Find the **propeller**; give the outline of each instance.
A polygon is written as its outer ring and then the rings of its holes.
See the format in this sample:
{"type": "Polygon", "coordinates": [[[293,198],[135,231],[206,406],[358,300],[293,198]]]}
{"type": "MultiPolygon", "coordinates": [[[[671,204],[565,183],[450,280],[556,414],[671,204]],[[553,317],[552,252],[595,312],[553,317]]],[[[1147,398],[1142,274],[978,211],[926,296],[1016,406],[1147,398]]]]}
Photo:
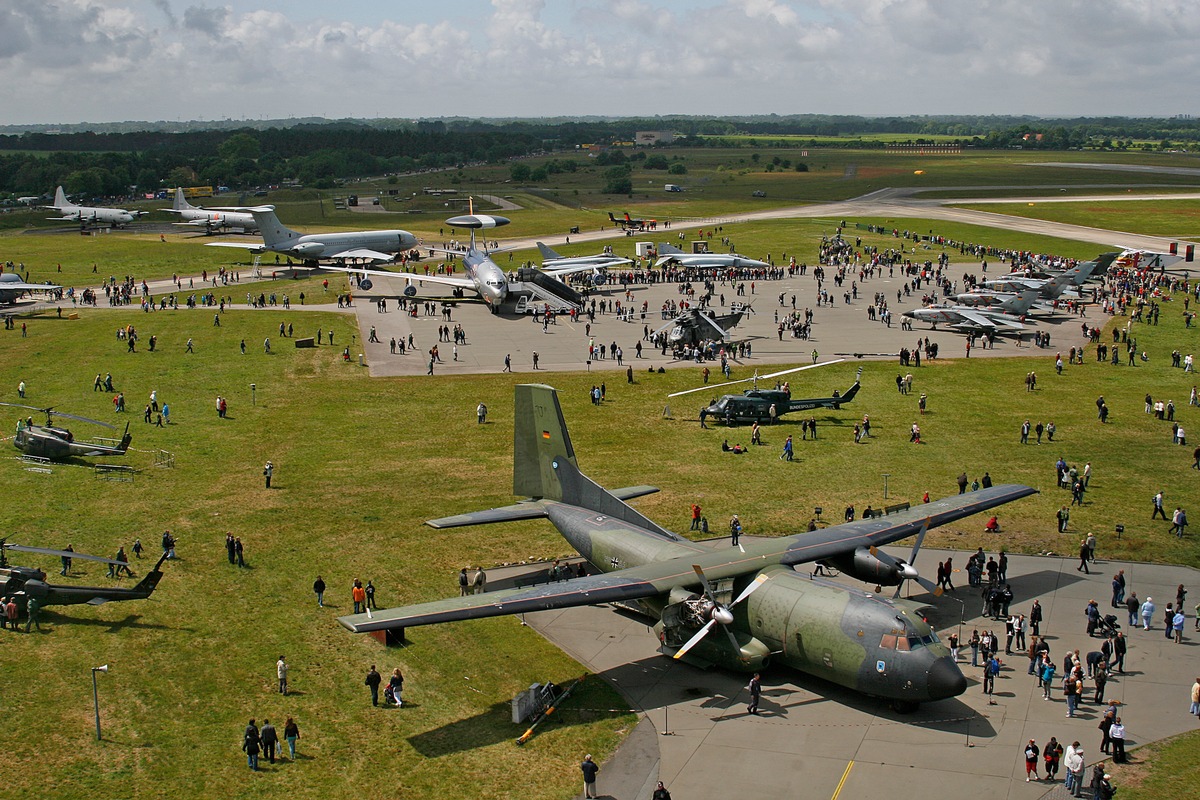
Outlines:
{"type": "Polygon", "coordinates": [[[840,358],[832,360],[785,370],[764,375],[756,375],[752,377],[718,384],[711,384],[670,394],[669,397],[674,397],[702,391],[708,391],[745,382],[769,379],[810,369],[822,367],[842,362],[845,359],[840,358]]]}
{"type": "Polygon", "coordinates": [[[716,600],[713,590],[702,569],[698,564],[692,566],[702,585],[704,594],[712,605],[709,621],[687,642],[672,657],[676,660],[680,659],[706,636],[715,624],[720,623],[735,653],[740,653],[741,647],[728,627],[734,619],[731,609],[743,601],[768,580],[766,575],[760,574],[749,584],[729,606],[723,606],[716,600]]]}
{"type": "Polygon", "coordinates": [[[944,589],[925,577],[921,576],[913,564],[921,546],[929,525],[928,518],[923,524],[917,535],[911,554],[907,561],[895,559],[877,548],[871,547],[871,554],[884,563],[897,569],[902,577],[893,598],[898,598],[903,588],[904,580],[915,580],[920,585],[935,596],[942,596],[944,589]]]}

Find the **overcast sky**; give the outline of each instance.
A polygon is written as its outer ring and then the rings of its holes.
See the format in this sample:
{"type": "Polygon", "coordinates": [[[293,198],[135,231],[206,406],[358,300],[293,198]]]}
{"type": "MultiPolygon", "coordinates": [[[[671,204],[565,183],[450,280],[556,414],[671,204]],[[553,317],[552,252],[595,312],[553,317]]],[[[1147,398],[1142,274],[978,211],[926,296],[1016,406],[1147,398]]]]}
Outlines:
{"type": "Polygon", "coordinates": [[[193,0],[0,0],[0,124],[302,117],[381,117],[820,113],[861,115],[988,114],[1166,116],[1200,112],[1200,12],[1187,0],[553,0],[347,0],[248,0],[221,5],[193,0]]]}

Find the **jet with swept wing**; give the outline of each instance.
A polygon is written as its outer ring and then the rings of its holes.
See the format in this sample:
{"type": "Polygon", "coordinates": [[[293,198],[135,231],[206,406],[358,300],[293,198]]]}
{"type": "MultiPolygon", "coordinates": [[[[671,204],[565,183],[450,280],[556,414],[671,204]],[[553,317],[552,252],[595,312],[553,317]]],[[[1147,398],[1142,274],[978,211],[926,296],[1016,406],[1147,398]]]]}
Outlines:
{"type": "Polygon", "coordinates": [[[724,254],[716,253],[687,253],[667,243],[660,243],[657,252],[658,258],[654,266],[659,267],[670,264],[694,268],[770,268],[770,263],[733,253],[724,254]]]}
{"type": "Polygon", "coordinates": [[[72,203],[67,199],[63,188],[60,184],[57,188],[53,205],[44,207],[61,212],[62,217],[48,219],[67,221],[78,221],[83,228],[91,226],[104,225],[123,226],[148,213],[144,211],[131,211],[117,208],[83,206],[72,203]]]}
{"type": "Polygon", "coordinates": [[[536,243],[542,258],[542,269],[557,274],[565,274],[593,269],[604,269],[631,264],[631,259],[616,256],[610,253],[605,253],[589,256],[562,256],[543,242],[536,243]]]}
{"type": "Polygon", "coordinates": [[[260,228],[253,214],[247,211],[236,211],[217,209],[210,209],[194,206],[188,202],[181,187],[176,187],[173,208],[165,208],[159,210],[171,213],[178,214],[181,221],[175,224],[202,228],[208,233],[229,229],[235,229],[248,233],[257,232],[260,228]]]}
{"type": "Polygon", "coordinates": [[[324,260],[336,260],[359,259],[377,261],[390,261],[398,254],[417,247],[417,239],[412,233],[402,230],[375,230],[305,234],[289,229],[278,220],[273,205],[220,209],[251,214],[263,239],[261,244],[237,242],[210,242],[207,246],[233,247],[248,250],[253,253],[273,252],[314,263],[324,260]]]}
{"type": "Polygon", "coordinates": [[[934,594],[937,588],[908,562],[887,556],[879,547],[915,535],[919,545],[925,531],[1035,493],[1029,486],[1003,485],[931,502],[909,511],[798,534],[760,540],[732,549],[690,541],[652,522],[624,501],[658,491],[646,485],[608,491],[580,473],[555,389],[542,385],[515,386],[514,494],[528,498],[510,506],[428,521],[435,529],[546,517],[598,574],[535,587],[509,589],[342,617],[338,621],[352,632],[394,631],[425,625],[586,605],[617,603],[651,617],[664,654],[698,664],[752,672],[776,662],[906,707],[962,694],[968,682],[914,602],[858,590],[798,572],[796,566],[818,561],[835,562],[844,572],[875,584],[895,585],[912,578],[934,594]],[[724,636],[706,635],[719,625],[724,636]]]}

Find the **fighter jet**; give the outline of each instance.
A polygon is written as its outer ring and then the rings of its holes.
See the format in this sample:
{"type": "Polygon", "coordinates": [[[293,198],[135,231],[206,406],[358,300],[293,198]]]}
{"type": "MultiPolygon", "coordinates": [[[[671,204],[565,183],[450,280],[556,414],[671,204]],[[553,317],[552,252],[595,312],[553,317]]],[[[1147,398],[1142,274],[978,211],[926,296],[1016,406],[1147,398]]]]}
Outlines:
{"type": "Polygon", "coordinates": [[[1005,485],[953,496],[891,515],[828,527],[817,531],[763,539],[731,549],[691,541],[656,524],[623,501],[657,491],[656,487],[640,486],[608,491],[581,473],[554,388],[542,385],[515,386],[514,493],[527,499],[510,506],[428,521],[435,529],[546,517],[586,560],[593,574],[557,583],[503,590],[342,617],[338,621],[352,632],[398,631],[417,626],[576,606],[618,603],[653,618],[663,654],[700,665],[754,672],[774,661],[907,708],[965,692],[967,681],[914,602],[862,591],[800,573],[794,567],[816,561],[833,561],[845,573],[874,584],[895,585],[912,578],[936,595],[937,588],[908,562],[890,557],[878,547],[915,535],[919,546],[924,531],[1035,493],[1029,486],[1005,485]],[[724,636],[707,636],[718,625],[724,636]]]}
{"type": "Polygon", "coordinates": [[[61,185],[57,187],[53,205],[44,207],[59,211],[63,216],[56,218],[47,218],[64,221],[77,221],[84,227],[108,224],[118,227],[125,225],[148,213],[144,211],[132,211],[103,207],[94,207],[77,205],[68,201],[61,185]]]}
{"type": "Polygon", "coordinates": [[[740,268],[744,267],[769,268],[771,265],[763,261],[750,258],[734,253],[725,254],[709,253],[697,253],[689,254],[667,243],[659,243],[658,258],[654,266],[659,267],[668,264],[675,264],[686,267],[701,268],[740,268]]]}
{"type": "Polygon", "coordinates": [[[263,239],[262,244],[251,244],[240,242],[211,242],[206,246],[236,247],[255,253],[274,252],[310,262],[325,260],[366,259],[378,261],[390,261],[398,253],[413,249],[417,244],[417,239],[412,233],[402,230],[377,230],[308,234],[302,234],[286,227],[278,220],[272,205],[254,207],[221,209],[251,214],[259,229],[263,239]]]}
{"type": "Polygon", "coordinates": [[[13,304],[27,293],[35,291],[53,291],[63,288],[59,285],[28,283],[23,281],[17,273],[2,273],[0,277],[0,303],[13,304]]]}
{"type": "Polygon", "coordinates": [[[239,229],[247,233],[259,231],[259,226],[252,213],[240,211],[230,211],[204,208],[191,205],[186,199],[182,188],[177,187],[173,207],[159,210],[180,215],[181,222],[175,224],[204,228],[207,233],[225,229],[239,229]]]}
{"type": "Polygon", "coordinates": [[[980,282],[979,287],[986,290],[1017,293],[1032,289],[1037,290],[1039,297],[1046,300],[1054,300],[1061,296],[1068,288],[1080,286],[1102,262],[1098,260],[1080,263],[1075,267],[1049,279],[1036,279],[1017,276],[1011,276],[980,282]]]}
{"type": "Polygon", "coordinates": [[[935,331],[939,324],[966,332],[989,333],[1020,333],[1026,329],[1020,318],[1006,313],[963,306],[942,307],[937,305],[904,311],[902,316],[909,319],[930,324],[935,331]]]}
{"type": "Polygon", "coordinates": [[[576,256],[572,257],[562,256],[544,243],[540,241],[536,243],[542,257],[542,269],[558,274],[568,274],[568,272],[578,272],[590,269],[603,269],[630,264],[633,260],[606,253],[589,256],[576,256]]]}

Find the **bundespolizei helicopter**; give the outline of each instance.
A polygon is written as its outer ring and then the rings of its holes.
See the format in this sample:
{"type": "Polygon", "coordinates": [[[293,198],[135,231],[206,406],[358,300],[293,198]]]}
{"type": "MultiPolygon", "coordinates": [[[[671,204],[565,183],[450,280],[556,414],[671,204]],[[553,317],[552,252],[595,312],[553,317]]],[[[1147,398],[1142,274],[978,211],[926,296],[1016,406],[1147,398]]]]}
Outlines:
{"type": "Polygon", "coordinates": [[[81,604],[98,605],[108,602],[145,599],[151,596],[163,575],[161,567],[168,554],[164,554],[150,571],[134,586],[129,588],[61,585],[46,583],[46,572],[36,568],[9,565],[6,554],[8,550],[54,556],[65,559],[81,559],[128,567],[127,562],[66,550],[59,550],[11,544],[0,538],[0,596],[14,598],[23,612],[29,599],[35,599],[40,606],[81,604]]]}
{"type": "Polygon", "coordinates": [[[843,359],[839,359],[750,378],[673,393],[670,398],[701,391],[707,391],[748,381],[754,381],[754,388],[745,391],[739,395],[724,395],[701,410],[699,415],[702,424],[706,417],[713,417],[728,424],[752,422],[763,424],[786,414],[820,408],[840,409],[841,405],[852,401],[860,389],[861,368],[857,371],[855,383],[843,393],[836,391],[829,397],[799,399],[791,397],[790,392],[783,389],[759,389],[756,382],[809,369],[838,363],[843,359]],[[770,413],[773,405],[775,413],[770,413]]]}
{"type": "Polygon", "coordinates": [[[100,421],[55,411],[51,408],[42,408],[10,403],[0,403],[0,405],[27,409],[44,413],[47,419],[46,425],[33,424],[32,417],[18,421],[16,433],[13,440],[14,446],[24,454],[56,461],[76,457],[125,456],[132,438],[128,423],[121,439],[78,440],[69,429],[53,425],[53,416],[90,423],[115,430],[114,426],[100,421]]]}

